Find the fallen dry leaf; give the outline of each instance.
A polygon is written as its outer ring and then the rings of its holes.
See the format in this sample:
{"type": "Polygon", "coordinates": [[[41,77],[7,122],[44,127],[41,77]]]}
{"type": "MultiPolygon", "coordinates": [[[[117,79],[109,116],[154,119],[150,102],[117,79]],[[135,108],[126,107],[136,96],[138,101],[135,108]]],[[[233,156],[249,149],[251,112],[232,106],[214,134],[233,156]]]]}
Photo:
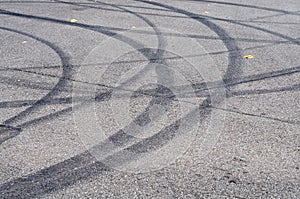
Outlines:
{"type": "Polygon", "coordinates": [[[247,59],[253,59],[255,57],[251,55],[246,55],[242,58],[247,59]]]}
{"type": "Polygon", "coordinates": [[[71,19],[70,21],[71,23],[75,23],[79,20],[75,19],[71,19]]]}

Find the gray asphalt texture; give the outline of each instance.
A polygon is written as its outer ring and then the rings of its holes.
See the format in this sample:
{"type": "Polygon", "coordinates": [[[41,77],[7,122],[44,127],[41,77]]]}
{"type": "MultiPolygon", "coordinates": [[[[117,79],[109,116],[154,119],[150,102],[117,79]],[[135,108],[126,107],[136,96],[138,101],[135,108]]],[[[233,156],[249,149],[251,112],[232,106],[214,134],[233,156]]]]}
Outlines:
{"type": "MultiPolygon", "coordinates": [[[[0,7],[0,145],[0,198],[300,198],[300,37],[300,0],[266,0],[262,1],[228,0],[224,1],[204,0],[136,0],[92,1],[86,0],[64,1],[54,0],[8,1],[0,0],[0,7]],[[94,98],[100,126],[109,134],[109,140],[118,148],[126,145],[135,138],[122,131],[122,121],[114,123],[112,117],[126,118],[122,112],[112,114],[104,111],[106,104],[112,101],[111,91],[120,90],[119,98],[109,104],[117,112],[122,109],[123,98],[130,98],[130,117],[140,126],[148,125],[160,133],[126,149],[136,154],[151,154],[175,140],[177,129],[177,115],[176,108],[180,102],[187,104],[198,100],[200,117],[197,134],[183,154],[161,168],[147,172],[133,173],[128,169],[121,170],[127,162],[136,161],[133,157],[110,156],[106,161],[97,159],[84,143],[82,131],[78,131],[72,108],[73,84],[83,81],[77,76],[86,65],[102,68],[109,66],[100,82],[83,82],[88,85],[97,85],[100,93],[94,98]],[[202,50],[194,49],[193,53],[183,55],[194,60],[203,59],[202,67],[211,72],[211,77],[218,70],[221,75],[210,82],[192,77],[194,73],[187,74],[198,99],[192,99],[185,85],[173,78],[169,70],[156,71],[157,74],[141,70],[140,78],[156,76],[161,81],[174,81],[175,87],[183,93],[174,97],[171,91],[163,87],[159,89],[144,87],[145,92],[136,92],[134,97],[126,95],[126,86],[116,90],[114,83],[132,67],[148,62],[173,64],[183,68],[189,65],[176,60],[173,53],[152,50],[168,44],[166,37],[174,39],[190,38],[196,41],[202,50]],[[132,52],[116,59],[113,64],[104,62],[84,62],[93,49],[99,47],[105,54],[115,53],[123,43],[130,45],[132,52]],[[202,157],[202,136],[210,126],[216,124],[214,114],[224,115],[224,126],[216,137],[209,153],[202,157]],[[166,124],[151,124],[150,114],[157,118],[163,112],[151,113],[152,104],[167,106],[170,121],[166,124]],[[226,97],[212,106],[210,95],[215,86],[225,88],[226,97]],[[140,50],[134,46],[147,40],[156,40],[155,47],[140,50]],[[121,44],[102,49],[102,43],[114,38],[121,44]],[[118,37],[127,31],[131,31],[129,38],[118,37]],[[160,126],[167,128],[160,132],[160,126]],[[253,55],[246,60],[245,55],[253,55]]],[[[175,154],[170,153],[158,154],[163,159],[175,154]]],[[[93,113],[88,113],[82,119],[93,117],[93,113]]],[[[180,43],[183,50],[189,44],[180,43]]]]}

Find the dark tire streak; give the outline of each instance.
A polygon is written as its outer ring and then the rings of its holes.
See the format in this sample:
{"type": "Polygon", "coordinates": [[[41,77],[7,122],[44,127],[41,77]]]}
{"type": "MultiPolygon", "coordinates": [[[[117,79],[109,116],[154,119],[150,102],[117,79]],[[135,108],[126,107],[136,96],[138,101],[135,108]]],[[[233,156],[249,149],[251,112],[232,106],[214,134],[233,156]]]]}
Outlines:
{"type": "MultiPolygon", "coordinates": [[[[63,72],[62,73],[62,77],[60,78],[59,79],[57,83],[50,92],[39,100],[38,100],[28,108],[17,115],[3,122],[3,124],[7,125],[11,125],[16,123],[18,121],[25,117],[33,111],[42,106],[44,102],[50,99],[54,96],[58,94],[60,92],[60,88],[66,85],[68,81],[64,78],[67,78],[71,76],[71,68],[69,63],[69,59],[61,49],[57,46],[45,40],[31,35],[26,33],[8,28],[2,27],[0,27],[0,29],[8,31],[13,32],[29,37],[38,41],[48,46],[56,52],[60,58],[62,63],[63,72]]],[[[7,137],[7,139],[6,140],[11,138],[19,134],[15,134],[15,135],[11,137],[7,137]]],[[[17,128],[22,128],[22,125],[17,125],[17,128]]],[[[4,140],[1,140],[1,144],[4,140]]]]}
{"type": "MultiPolygon", "coordinates": [[[[87,151],[67,160],[24,177],[13,180],[1,185],[0,190],[7,194],[13,193],[20,197],[29,197],[40,196],[50,192],[57,191],[74,184],[78,181],[91,178],[97,174],[101,174],[110,170],[100,162],[95,162],[95,160],[87,151]]],[[[218,34],[218,35],[222,40],[229,51],[229,64],[228,69],[223,78],[226,87],[228,90],[231,86],[247,82],[258,81],[267,78],[276,77],[282,75],[277,73],[263,76],[253,76],[245,80],[240,77],[242,70],[240,67],[241,63],[241,55],[234,39],[231,37],[222,29],[215,24],[209,21],[208,19],[187,11],[162,4],[157,2],[139,1],[146,3],[155,5],[169,9],[169,10],[183,14],[197,21],[202,23],[218,34]]],[[[155,136],[132,146],[126,149],[139,153],[147,152],[153,150],[158,149],[148,144],[152,143],[154,139],[157,143],[165,141],[165,137],[159,137],[167,134],[156,134],[155,136]],[[141,146],[145,146],[146,143],[148,147],[145,151],[141,151],[141,146]]],[[[298,45],[300,44],[293,39],[277,33],[265,29],[259,28],[259,30],[275,35],[293,42],[298,45]]],[[[201,119],[203,119],[209,115],[210,111],[206,109],[210,97],[202,104],[203,112],[201,119]]],[[[203,84],[196,85],[196,89],[205,89],[203,84]]],[[[293,90],[299,90],[299,84],[292,87],[293,90]]],[[[238,95],[241,93],[228,92],[229,95],[238,95]]],[[[257,29],[258,27],[247,25],[246,26],[257,29]]],[[[268,90],[263,90],[262,93],[268,93],[268,90]]],[[[239,25],[245,25],[245,24],[234,22],[239,25]]],[[[247,93],[251,94],[251,91],[244,91],[247,93]]],[[[175,134],[169,134],[171,138],[175,134]]],[[[214,2],[212,1],[203,1],[206,2],[214,2]]],[[[115,138],[119,141],[121,139],[115,138]]],[[[276,11],[273,8],[272,11],[276,11]]],[[[280,92],[283,89],[279,89],[280,92]]]]}
{"type": "MultiPolygon", "coordinates": [[[[5,124],[13,124],[19,121],[31,112],[44,104],[45,101],[49,101],[52,97],[56,95],[60,92],[62,88],[68,84],[68,81],[71,77],[72,66],[69,63],[69,59],[59,47],[45,40],[31,35],[23,32],[3,27],[1,29],[13,32],[30,37],[31,38],[41,42],[45,44],[54,50],[59,56],[61,58],[63,70],[62,77],[60,77],[58,82],[52,90],[45,96],[41,99],[37,101],[32,105],[28,108],[17,115],[3,122],[5,124]]],[[[0,9],[0,14],[4,14],[9,15],[20,17],[31,18],[40,20],[44,20],[56,23],[62,24],[73,25],[78,27],[96,31],[109,36],[114,36],[114,38],[118,39],[131,45],[135,48],[140,49],[143,47],[131,39],[122,36],[120,37],[115,33],[105,30],[105,28],[97,26],[91,26],[83,24],[74,24],[61,20],[54,19],[50,18],[39,17],[35,16],[16,13],[0,9]]],[[[136,15],[147,22],[151,26],[155,27],[152,23],[143,17],[136,15]]],[[[153,58],[148,56],[147,52],[140,51],[146,58],[147,56],[149,60],[153,58]]],[[[26,127],[27,125],[34,122],[26,122],[26,127]]],[[[22,125],[18,125],[19,128],[22,128],[22,125]]],[[[158,31],[156,27],[154,31],[158,31]]],[[[41,117],[45,119],[45,116],[41,117]]],[[[156,53],[159,54],[159,51],[156,53]]],[[[13,136],[8,138],[15,137],[13,136]]]]}
{"type": "MultiPolygon", "coordinates": [[[[63,162],[52,166],[42,170],[36,173],[31,174],[23,178],[20,178],[6,183],[1,186],[0,190],[5,190],[6,193],[14,193],[21,197],[26,197],[39,196],[52,191],[61,189],[65,187],[75,183],[80,179],[80,180],[89,178],[95,175],[95,171],[103,172],[104,165],[98,166],[99,163],[89,163],[83,164],[79,170],[79,171],[83,171],[78,173],[78,169],[75,170],[73,165],[76,165],[81,163],[80,157],[85,157],[89,152],[85,152],[67,160],[63,162]],[[38,185],[34,182],[39,182],[43,184],[38,185]],[[94,170],[96,164],[97,164],[97,170],[94,170]],[[74,159],[80,159],[77,161],[73,162],[74,159]],[[58,170],[64,172],[54,172],[58,170]]],[[[195,19],[198,21],[208,26],[212,30],[216,32],[221,38],[227,48],[231,51],[229,54],[230,58],[229,71],[228,71],[225,79],[234,76],[235,79],[237,79],[240,71],[235,71],[240,62],[239,60],[239,52],[233,38],[227,35],[224,30],[223,30],[211,22],[205,19],[195,19]]],[[[38,17],[13,13],[8,13],[15,16],[20,16],[30,18],[34,18],[42,20],[49,20],[49,18],[38,17]]],[[[193,18],[189,12],[182,10],[177,9],[170,7],[166,8],[188,15],[189,17],[193,18]]],[[[50,21],[55,22],[71,25],[67,22],[59,20],[50,19],[50,21]]],[[[139,148],[138,145],[133,145],[130,149],[138,152],[139,148]],[[138,149],[134,148],[137,147],[138,149]]],[[[79,23],[78,27],[84,26],[89,29],[94,29],[86,25],[80,24],[79,23]]],[[[202,119],[204,119],[210,112],[210,110],[203,115],[202,119]]],[[[203,101],[202,107],[206,104],[208,104],[209,98],[204,102],[203,101]]],[[[154,150],[151,148],[148,150],[154,150]]],[[[151,138],[146,141],[148,142],[151,138]]],[[[162,4],[160,6],[164,7],[162,4]]]]}
{"type": "Polygon", "coordinates": [[[193,0],[191,1],[204,2],[215,4],[219,4],[231,6],[243,7],[250,8],[258,9],[263,10],[275,12],[286,14],[293,15],[299,15],[300,17],[300,14],[296,13],[297,12],[292,12],[283,10],[270,8],[266,7],[256,6],[252,5],[242,4],[226,2],[217,1],[207,0],[193,0]]]}
{"type": "Polygon", "coordinates": [[[157,5],[155,6],[166,8],[174,12],[183,14],[205,25],[217,34],[221,39],[228,50],[229,52],[229,62],[228,67],[226,73],[223,78],[223,80],[227,89],[230,87],[226,86],[227,83],[232,81],[234,79],[239,81],[242,68],[241,70],[241,54],[239,49],[234,39],[227,34],[224,29],[221,28],[212,22],[205,18],[193,13],[177,8],[171,6],[156,2],[140,0],[136,0],[136,1],[141,2],[148,4],[157,5]]]}
{"type": "MultiPolygon", "coordinates": [[[[46,193],[47,192],[52,191],[58,187],[61,189],[62,185],[67,186],[76,182],[81,178],[85,177],[77,174],[74,176],[81,176],[75,180],[76,179],[70,178],[61,178],[62,176],[60,172],[58,176],[63,180],[63,182],[51,179],[51,176],[55,176],[52,169],[56,167],[50,167],[50,169],[44,169],[37,173],[38,176],[42,176],[47,179],[43,180],[39,178],[34,177],[35,181],[45,183],[48,179],[48,183],[44,184],[46,186],[35,186],[36,190],[33,190],[32,179],[31,180],[27,191],[23,189],[27,189],[23,186],[22,191],[18,192],[18,191],[14,192],[20,197],[28,197],[29,194],[30,197],[46,193]],[[53,185],[53,181],[58,183],[51,187],[48,185],[53,185]],[[46,171],[51,172],[46,174],[46,171]],[[40,192],[40,194],[37,193],[40,192]]],[[[63,69],[64,69],[62,77],[52,91],[40,100],[35,103],[29,108],[22,112],[18,115],[5,121],[5,125],[6,124],[12,123],[22,118],[36,108],[36,106],[41,106],[44,101],[48,100],[53,96],[59,93],[59,87],[63,87],[67,82],[67,78],[71,75],[69,66],[68,59],[62,58],[63,69]]],[[[45,20],[44,18],[37,17],[28,15],[24,15],[5,11],[1,10],[3,14],[8,14],[15,16],[19,16],[29,18],[33,18],[45,20]]],[[[51,46],[51,43],[41,39],[19,31],[14,31],[14,32],[28,36],[51,46]]],[[[49,119],[49,116],[45,116],[22,124],[25,127],[45,118],[49,119]]],[[[90,168],[90,173],[86,171],[78,173],[80,174],[84,173],[86,179],[91,176],[95,170],[90,168]]],[[[52,48],[62,57],[65,57],[64,53],[56,46],[52,48]]],[[[6,183],[1,186],[0,190],[5,190],[6,194],[9,189],[4,187],[8,184],[11,189],[11,183],[6,183]]],[[[59,112],[52,114],[54,116],[58,115],[62,112],[67,112],[72,110],[70,107],[59,112]]],[[[162,52],[158,49],[156,57],[162,59],[162,52]]],[[[115,35],[102,30],[101,33],[111,36],[115,35]]],[[[69,164],[61,168],[66,168],[66,172],[71,168],[69,164]]],[[[96,163],[97,168],[100,168],[101,172],[103,167],[98,165],[102,163],[96,163]]],[[[117,35],[114,37],[122,41],[123,41],[124,37],[119,37],[119,39],[117,35]]],[[[18,189],[22,187],[17,183],[14,187],[18,189]]],[[[57,22],[65,24],[64,22],[55,20],[50,20],[53,22],[57,22]]],[[[136,45],[131,39],[130,42],[135,44],[135,48],[137,49],[136,46],[140,47],[140,45],[136,45]]],[[[82,163],[82,161],[77,161],[78,164],[82,163]]],[[[24,182],[24,179],[18,182],[24,182]]],[[[76,157],[80,157],[78,154],[76,157]]],[[[68,172],[64,173],[68,175],[68,172]]],[[[128,40],[127,38],[127,43],[129,43],[128,40]]],[[[147,57],[147,54],[144,55],[147,57]]],[[[157,31],[159,30],[155,29],[157,31]]]]}

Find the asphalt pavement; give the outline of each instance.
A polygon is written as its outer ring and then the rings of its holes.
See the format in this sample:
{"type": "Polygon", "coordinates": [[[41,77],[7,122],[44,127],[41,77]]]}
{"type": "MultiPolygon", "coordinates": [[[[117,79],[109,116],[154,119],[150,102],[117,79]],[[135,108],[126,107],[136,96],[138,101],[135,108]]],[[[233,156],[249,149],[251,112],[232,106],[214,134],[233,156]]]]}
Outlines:
{"type": "Polygon", "coordinates": [[[262,1],[228,0],[224,1],[204,0],[73,0],[25,0],[0,1],[0,198],[300,198],[300,19],[300,0],[266,0],[262,1]]]}

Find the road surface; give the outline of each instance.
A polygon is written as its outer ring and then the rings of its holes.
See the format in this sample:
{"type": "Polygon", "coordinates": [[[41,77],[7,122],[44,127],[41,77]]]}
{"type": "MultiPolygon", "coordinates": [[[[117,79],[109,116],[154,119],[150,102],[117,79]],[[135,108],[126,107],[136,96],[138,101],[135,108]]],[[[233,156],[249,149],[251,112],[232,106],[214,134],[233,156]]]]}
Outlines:
{"type": "Polygon", "coordinates": [[[0,198],[256,198],[300,198],[300,177],[299,173],[300,157],[300,0],[268,0],[262,1],[228,0],[224,1],[204,0],[116,0],[112,1],[84,0],[69,1],[51,0],[10,1],[0,0],[0,57],[0,154],[0,198]]]}

